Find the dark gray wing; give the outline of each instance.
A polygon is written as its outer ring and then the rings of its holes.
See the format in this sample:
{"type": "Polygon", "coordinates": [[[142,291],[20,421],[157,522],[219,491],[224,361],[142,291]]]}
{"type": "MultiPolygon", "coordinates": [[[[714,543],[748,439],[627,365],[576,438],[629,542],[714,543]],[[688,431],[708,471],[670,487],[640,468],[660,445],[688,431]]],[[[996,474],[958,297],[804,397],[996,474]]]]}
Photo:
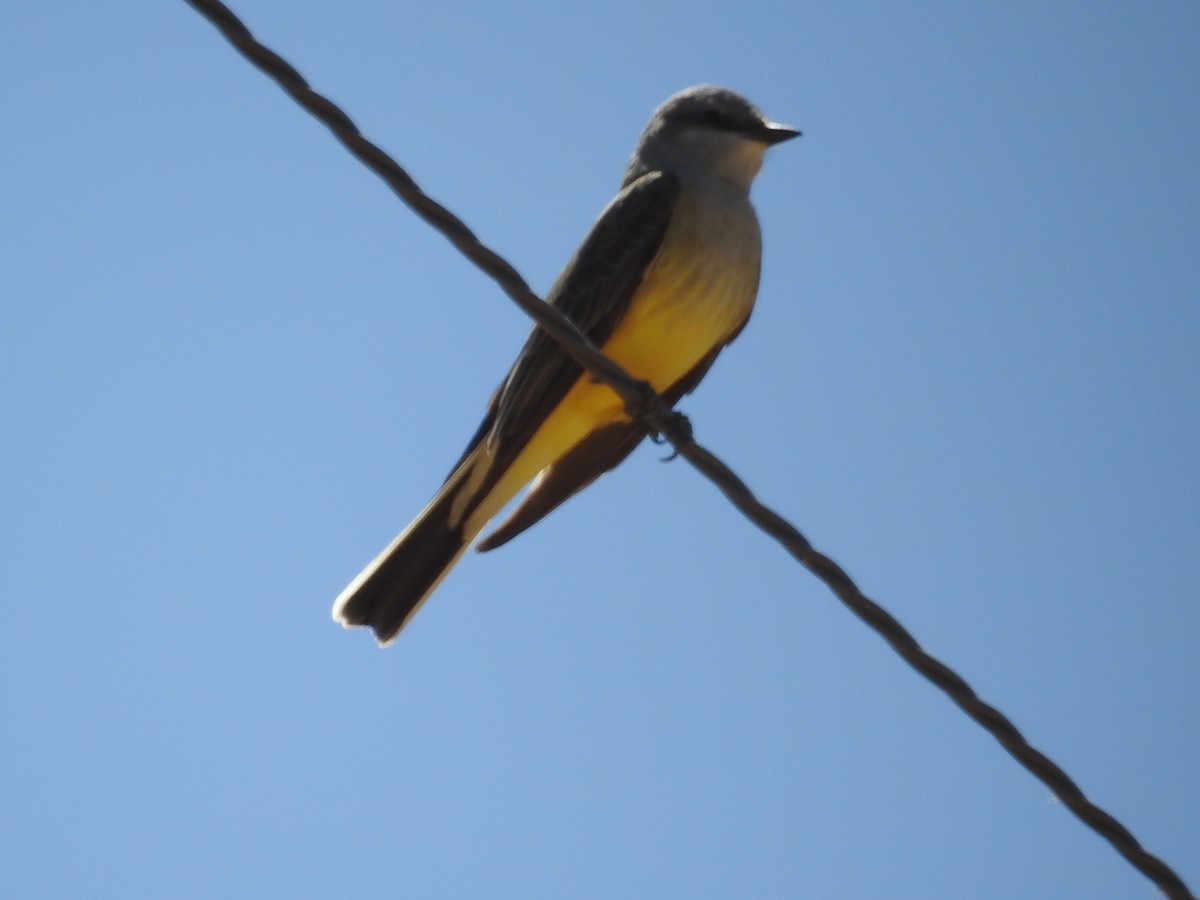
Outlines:
{"type": "MultiPolygon", "coordinates": [[[[664,172],[650,172],[631,182],[606,207],[547,295],[547,301],[570,319],[597,346],[603,345],[624,315],[646,269],[660,247],[680,190],[678,179],[664,172]]],[[[584,371],[541,329],[535,326],[507,377],[489,404],[488,412],[459,462],[485,437],[495,445],[496,463],[492,470],[499,477],[584,371]]]]}
{"type": "MultiPolygon", "coordinates": [[[[487,551],[503,545],[534,524],[566,500],[624,460],[646,435],[639,425],[624,421],[611,424],[592,433],[546,470],[514,510],[496,529],[477,544],[478,551],[487,551]]],[[[661,395],[671,407],[696,387],[725,344],[715,348],[677,382],[661,395]]],[[[740,333],[741,326],[729,340],[740,333]]]]}

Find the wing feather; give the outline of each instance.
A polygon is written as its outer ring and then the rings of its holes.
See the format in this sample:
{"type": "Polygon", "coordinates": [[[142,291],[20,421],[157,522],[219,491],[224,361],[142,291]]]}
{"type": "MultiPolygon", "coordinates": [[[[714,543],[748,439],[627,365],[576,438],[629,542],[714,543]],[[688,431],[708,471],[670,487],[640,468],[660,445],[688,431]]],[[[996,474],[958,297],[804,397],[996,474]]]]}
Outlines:
{"type": "MultiPolygon", "coordinates": [[[[547,295],[547,302],[563,313],[597,346],[604,344],[622,318],[648,266],[658,251],[681,188],[677,178],[664,172],[648,172],[627,185],[604,210],[547,295]]],[[[494,446],[493,472],[499,477],[584,371],[536,324],[509,373],[491,400],[486,416],[458,463],[485,437],[494,446]]]]}
{"type": "MultiPolygon", "coordinates": [[[[477,544],[477,550],[484,552],[503,545],[533,525],[565,501],[624,460],[645,436],[640,427],[630,422],[617,422],[597,430],[578,444],[537,478],[527,494],[513,511],[496,529],[477,544]]],[[[679,381],[662,394],[671,407],[694,389],[713,363],[724,345],[714,348],[679,381]]]]}

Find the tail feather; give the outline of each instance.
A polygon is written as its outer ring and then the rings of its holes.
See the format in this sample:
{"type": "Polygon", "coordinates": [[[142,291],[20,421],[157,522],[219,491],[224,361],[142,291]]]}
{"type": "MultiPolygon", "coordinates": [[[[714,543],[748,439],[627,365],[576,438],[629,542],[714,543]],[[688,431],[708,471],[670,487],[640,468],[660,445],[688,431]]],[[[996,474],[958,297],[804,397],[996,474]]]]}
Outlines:
{"type": "Polygon", "coordinates": [[[466,534],[462,523],[451,524],[451,508],[463,487],[460,468],[412,524],[407,528],[363,570],[335,601],[332,616],[346,627],[369,626],[382,646],[389,644],[416,612],[465,551],[478,531],[466,534]]]}

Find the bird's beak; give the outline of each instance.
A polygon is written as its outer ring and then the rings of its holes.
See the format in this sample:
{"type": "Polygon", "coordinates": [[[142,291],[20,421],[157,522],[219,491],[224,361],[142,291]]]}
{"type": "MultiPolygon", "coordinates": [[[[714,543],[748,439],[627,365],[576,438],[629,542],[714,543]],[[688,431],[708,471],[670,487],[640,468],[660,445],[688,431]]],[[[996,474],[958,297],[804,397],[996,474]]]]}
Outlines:
{"type": "Polygon", "coordinates": [[[764,122],[762,130],[760,134],[760,139],[769,146],[781,143],[801,135],[800,131],[789,126],[774,122],[764,122]]]}

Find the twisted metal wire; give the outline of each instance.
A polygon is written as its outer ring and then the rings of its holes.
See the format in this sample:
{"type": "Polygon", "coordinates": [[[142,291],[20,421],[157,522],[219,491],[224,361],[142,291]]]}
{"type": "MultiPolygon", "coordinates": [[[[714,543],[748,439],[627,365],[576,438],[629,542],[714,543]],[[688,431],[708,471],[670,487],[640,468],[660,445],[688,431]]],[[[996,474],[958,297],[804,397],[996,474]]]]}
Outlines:
{"type": "Polygon", "coordinates": [[[243,23],[219,0],[186,0],[216,27],[237,49],[328,128],[353,155],[383,179],[402,201],[455,245],[472,262],[493,280],[582,366],[621,395],[631,414],[653,436],[664,438],[700,472],[712,481],[747,518],[779,543],[879,635],[918,672],[935,685],[1004,747],[1019,763],[1045,784],[1075,815],[1110,844],[1172,900],[1196,900],[1181,878],[1162,860],[1146,851],[1123,824],[1093,803],[1058,765],[1032,746],[1005,715],[978,697],[961,676],[925,651],[911,634],[889,613],[864,594],[840,566],[819,551],[787,520],[760,502],[728,466],[694,440],[688,418],[669,407],[646,383],[634,378],[600,352],[566,317],[540,299],[510,264],[482,243],[460,219],[422,192],[413,179],[384,151],[363,136],[346,114],[330,100],[317,93],[291,65],[257,41],[243,23]]]}

